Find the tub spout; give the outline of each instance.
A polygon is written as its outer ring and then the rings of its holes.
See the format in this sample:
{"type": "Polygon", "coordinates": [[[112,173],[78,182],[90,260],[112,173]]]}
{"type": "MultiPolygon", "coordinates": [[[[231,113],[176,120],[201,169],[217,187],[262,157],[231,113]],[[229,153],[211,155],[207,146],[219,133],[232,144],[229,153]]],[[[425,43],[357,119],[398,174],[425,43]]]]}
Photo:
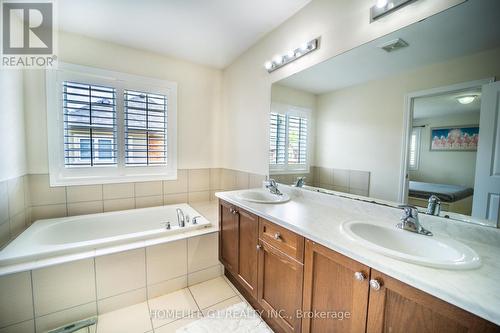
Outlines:
{"type": "Polygon", "coordinates": [[[185,217],[183,212],[182,209],[178,208],[176,210],[178,222],[179,227],[185,227],[185,217]]]}

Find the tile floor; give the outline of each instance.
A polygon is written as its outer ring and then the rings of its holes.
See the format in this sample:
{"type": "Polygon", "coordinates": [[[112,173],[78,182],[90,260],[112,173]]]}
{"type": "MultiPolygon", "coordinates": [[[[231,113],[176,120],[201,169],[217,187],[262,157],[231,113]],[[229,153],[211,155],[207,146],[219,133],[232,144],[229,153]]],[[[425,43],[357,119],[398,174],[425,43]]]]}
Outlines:
{"type": "Polygon", "coordinates": [[[203,317],[213,310],[220,310],[245,300],[232,284],[224,276],[217,278],[183,289],[137,304],[111,312],[100,315],[98,319],[97,333],[173,333],[179,328],[203,317]],[[152,311],[154,316],[149,316],[152,311]]]}

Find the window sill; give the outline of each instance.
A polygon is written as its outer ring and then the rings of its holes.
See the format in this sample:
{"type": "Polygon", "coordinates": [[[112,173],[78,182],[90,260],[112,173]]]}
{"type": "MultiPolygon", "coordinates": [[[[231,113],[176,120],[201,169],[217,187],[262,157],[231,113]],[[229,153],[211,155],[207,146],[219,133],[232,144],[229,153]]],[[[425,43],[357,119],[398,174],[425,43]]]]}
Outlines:
{"type": "Polygon", "coordinates": [[[50,176],[50,187],[70,186],[87,185],[112,184],[121,183],[139,182],[154,181],[173,180],[177,180],[177,170],[166,174],[134,175],[110,176],[100,176],[64,177],[58,177],[51,174],[50,176]]]}

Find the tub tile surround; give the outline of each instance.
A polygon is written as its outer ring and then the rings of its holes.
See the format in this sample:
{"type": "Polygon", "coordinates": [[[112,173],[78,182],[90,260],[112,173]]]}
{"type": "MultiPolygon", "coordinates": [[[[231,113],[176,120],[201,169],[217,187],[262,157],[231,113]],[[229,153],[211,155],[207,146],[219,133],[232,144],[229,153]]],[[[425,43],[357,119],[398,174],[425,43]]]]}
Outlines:
{"type": "Polygon", "coordinates": [[[89,258],[34,270],[0,276],[0,331],[12,329],[30,320],[36,327],[36,333],[95,315],[100,315],[129,306],[134,306],[163,295],[221,276],[224,271],[218,260],[218,239],[216,231],[208,234],[173,241],[169,243],[154,245],[143,248],[89,258]]]}
{"type": "Polygon", "coordinates": [[[218,168],[206,168],[202,169],[178,169],[178,179],[171,181],[155,181],[97,185],[85,185],[58,187],[49,187],[49,174],[32,174],[19,177],[0,182],[0,247],[19,234],[33,222],[40,219],[53,218],[85,214],[106,212],[138,208],[144,208],[170,204],[203,202],[213,200],[217,191],[242,189],[252,187],[260,187],[265,176],[234,170],[218,168]]]}
{"type": "Polygon", "coordinates": [[[365,248],[350,239],[341,232],[340,227],[341,223],[349,220],[378,221],[394,225],[399,221],[401,210],[337,196],[324,194],[283,185],[280,189],[291,196],[292,200],[284,204],[271,206],[252,203],[237,199],[239,191],[218,193],[220,198],[291,230],[305,237],[421,290],[495,323],[500,325],[500,288],[497,278],[500,273],[500,264],[498,260],[500,256],[500,230],[442,218],[420,214],[420,222],[436,236],[457,239],[475,250],[481,258],[482,266],[477,269],[458,271],[432,268],[408,263],[381,255],[365,248]],[[290,209],[298,214],[289,214],[290,209]]]}
{"type": "Polygon", "coordinates": [[[280,183],[290,185],[294,183],[298,177],[306,177],[305,184],[311,186],[341,192],[365,196],[369,196],[370,178],[370,172],[366,171],[330,168],[311,166],[308,173],[278,174],[272,174],[271,177],[280,183]]]}

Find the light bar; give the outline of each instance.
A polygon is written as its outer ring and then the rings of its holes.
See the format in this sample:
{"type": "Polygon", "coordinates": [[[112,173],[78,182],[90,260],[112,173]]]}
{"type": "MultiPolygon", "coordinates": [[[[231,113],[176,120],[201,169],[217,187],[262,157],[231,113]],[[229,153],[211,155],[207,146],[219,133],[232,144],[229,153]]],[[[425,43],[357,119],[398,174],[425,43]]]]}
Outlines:
{"type": "Polygon", "coordinates": [[[320,44],[319,45],[320,38],[316,38],[304,44],[294,50],[290,50],[283,55],[276,55],[271,61],[267,61],[264,66],[269,73],[270,73],[308,54],[318,49],[320,44]]]}
{"type": "Polygon", "coordinates": [[[417,0],[377,0],[376,4],[370,8],[370,23],[390,13],[407,5],[417,0]]]}

